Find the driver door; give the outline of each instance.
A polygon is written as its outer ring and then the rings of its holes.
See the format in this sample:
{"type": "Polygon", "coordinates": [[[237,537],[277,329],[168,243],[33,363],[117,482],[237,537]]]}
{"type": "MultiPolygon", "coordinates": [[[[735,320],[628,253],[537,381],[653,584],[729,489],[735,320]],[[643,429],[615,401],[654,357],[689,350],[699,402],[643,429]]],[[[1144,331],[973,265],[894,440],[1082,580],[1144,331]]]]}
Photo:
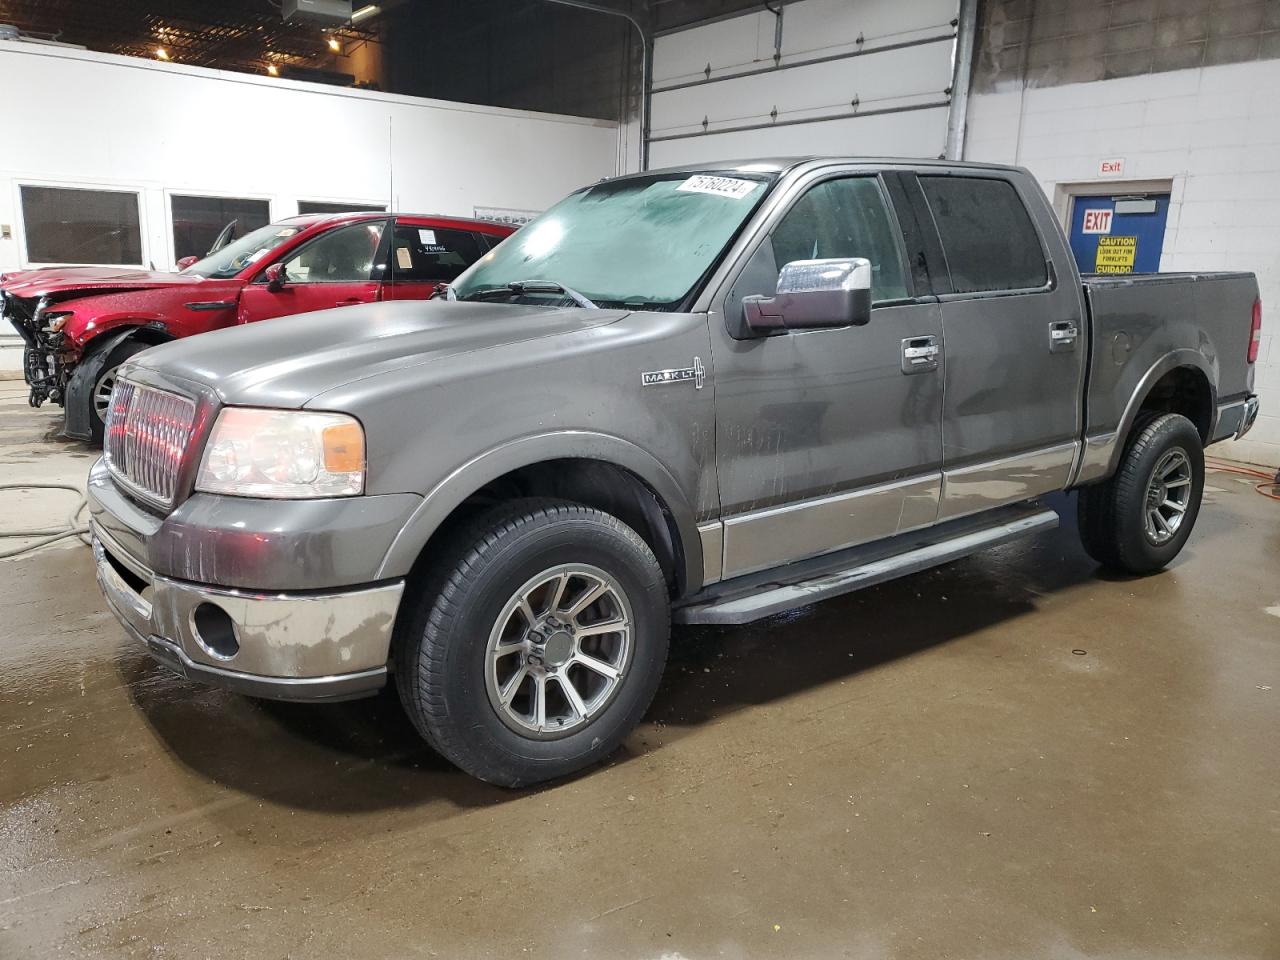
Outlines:
{"type": "Polygon", "coordinates": [[[371,220],[340,226],[313,239],[286,255],[283,265],[288,279],[280,290],[270,290],[262,272],[243,290],[238,321],[242,323],[381,300],[386,269],[386,248],[387,220],[371,220]]]}
{"type": "Polygon", "coordinates": [[[723,323],[712,322],[717,422],[717,461],[723,531],[723,575],[725,579],[927,526],[936,521],[941,482],[942,437],[941,314],[934,298],[916,299],[901,229],[881,176],[823,171],[793,188],[789,205],[750,254],[723,300],[723,323]],[[873,269],[871,322],[863,326],[789,331],[767,336],[752,335],[740,322],[744,295],[773,295],[780,268],[789,261],[851,257],[869,259],[873,269]]]}

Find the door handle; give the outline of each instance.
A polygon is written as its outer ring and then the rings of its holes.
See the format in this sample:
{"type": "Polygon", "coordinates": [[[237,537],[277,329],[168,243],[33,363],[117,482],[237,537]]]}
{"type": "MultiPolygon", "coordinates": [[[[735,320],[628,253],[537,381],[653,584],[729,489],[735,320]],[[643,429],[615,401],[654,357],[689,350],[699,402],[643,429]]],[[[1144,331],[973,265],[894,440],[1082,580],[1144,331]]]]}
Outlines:
{"type": "Polygon", "coordinates": [[[938,366],[941,347],[934,336],[924,336],[904,339],[901,343],[902,350],[901,369],[904,374],[908,375],[936,370],[938,366]]]}
{"type": "Polygon", "coordinates": [[[1075,321],[1066,320],[1051,322],[1049,326],[1050,334],[1050,352],[1066,352],[1074,350],[1079,334],[1079,329],[1075,321]]]}

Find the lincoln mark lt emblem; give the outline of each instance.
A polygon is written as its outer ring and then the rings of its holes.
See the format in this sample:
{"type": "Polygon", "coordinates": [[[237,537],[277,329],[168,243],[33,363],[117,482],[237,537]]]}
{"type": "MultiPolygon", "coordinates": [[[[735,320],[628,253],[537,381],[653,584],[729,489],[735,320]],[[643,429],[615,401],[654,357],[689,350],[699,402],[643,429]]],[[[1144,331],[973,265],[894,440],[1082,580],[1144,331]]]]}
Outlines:
{"type": "Polygon", "coordinates": [[[685,368],[677,368],[646,372],[642,372],[642,385],[649,386],[694,381],[696,389],[702,389],[705,377],[705,369],[699,357],[695,356],[693,360],[693,365],[685,368]]]}

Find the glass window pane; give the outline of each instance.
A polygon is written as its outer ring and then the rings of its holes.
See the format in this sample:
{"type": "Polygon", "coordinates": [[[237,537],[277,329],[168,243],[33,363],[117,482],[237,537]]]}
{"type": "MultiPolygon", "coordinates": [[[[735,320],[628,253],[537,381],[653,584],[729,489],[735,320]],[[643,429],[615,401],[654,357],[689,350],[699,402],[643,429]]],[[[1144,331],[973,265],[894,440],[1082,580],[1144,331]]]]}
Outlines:
{"type": "Polygon", "coordinates": [[[132,192],[31,186],[23,185],[20,189],[28,261],[38,263],[114,264],[142,265],[142,252],[138,195],[132,192]]]}
{"type": "Polygon", "coordinates": [[[173,195],[171,199],[175,261],[190,256],[204,257],[208,254],[225,227],[235,221],[229,240],[236,240],[269,223],[269,204],[266,200],[179,195],[173,195]]]}
{"type": "Polygon", "coordinates": [[[374,262],[386,221],[378,220],[365,223],[358,223],[334,229],[302,247],[284,266],[290,283],[340,282],[366,282],[374,279],[374,262]]]}
{"type": "Polygon", "coordinates": [[[907,296],[903,268],[896,231],[877,181],[869,176],[826,181],[813,187],[799,199],[774,230],[770,240],[778,269],[791,261],[855,257],[870,260],[872,267],[872,296],[874,301],[901,299],[907,296]]]}
{"type": "Polygon", "coordinates": [[[1034,226],[1013,185],[1007,181],[987,178],[926,176],[919,178],[940,235],[955,292],[1032,289],[1044,286],[1047,281],[1045,256],[1034,226]]]}
{"type": "Polygon", "coordinates": [[[394,283],[429,282],[451,282],[480,257],[482,251],[476,235],[467,231],[399,225],[395,229],[392,256],[394,283]]]}
{"type": "Polygon", "coordinates": [[[360,204],[338,203],[322,201],[298,201],[299,215],[330,213],[365,212],[371,212],[375,211],[382,212],[386,210],[386,206],[379,204],[360,204]]]}

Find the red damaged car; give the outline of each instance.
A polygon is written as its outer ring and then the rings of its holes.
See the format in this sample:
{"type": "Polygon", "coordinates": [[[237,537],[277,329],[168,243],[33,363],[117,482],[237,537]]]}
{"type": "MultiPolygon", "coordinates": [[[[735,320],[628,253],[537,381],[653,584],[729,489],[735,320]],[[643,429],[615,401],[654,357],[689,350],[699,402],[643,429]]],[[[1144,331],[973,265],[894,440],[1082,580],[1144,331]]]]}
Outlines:
{"type": "Polygon", "coordinates": [[[0,313],[11,322],[25,342],[24,369],[33,407],[50,400],[65,406],[67,435],[101,444],[104,418],[117,366],[151,345],[237,324],[377,300],[429,298],[514,230],[495,223],[443,217],[378,213],[297,216],[257,229],[199,260],[180,261],[177,274],[99,267],[50,267],[0,275],[0,313]]]}

